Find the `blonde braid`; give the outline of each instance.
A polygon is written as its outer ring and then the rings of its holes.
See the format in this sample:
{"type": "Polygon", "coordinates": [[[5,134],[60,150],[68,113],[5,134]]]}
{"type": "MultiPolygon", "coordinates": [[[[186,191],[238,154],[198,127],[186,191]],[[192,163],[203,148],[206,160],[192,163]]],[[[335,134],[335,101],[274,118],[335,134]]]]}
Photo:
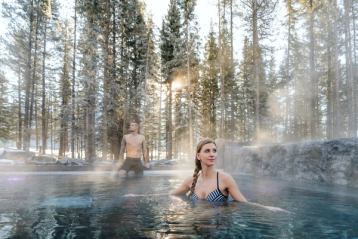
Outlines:
{"type": "Polygon", "coordinates": [[[201,169],[201,164],[200,162],[196,157],[195,161],[196,167],[193,174],[193,180],[192,184],[190,188],[189,195],[188,195],[189,197],[194,193],[196,184],[198,179],[199,173],[201,169]]]}

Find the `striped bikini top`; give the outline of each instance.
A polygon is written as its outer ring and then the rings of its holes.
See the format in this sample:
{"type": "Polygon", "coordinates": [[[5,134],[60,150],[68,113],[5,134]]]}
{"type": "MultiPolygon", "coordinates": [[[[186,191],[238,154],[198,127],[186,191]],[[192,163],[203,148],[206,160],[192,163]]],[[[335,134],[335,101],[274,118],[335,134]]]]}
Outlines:
{"type": "MultiPolygon", "coordinates": [[[[227,201],[228,197],[221,192],[219,188],[219,172],[217,172],[217,188],[211,192],[210,192],[206,198],[207,201],[212,202],[223,202],[227,201]]],[[[192,196],[191,194],[191,199],[196,201],[197,200],[202,200],[193,192],[192,196]]]]}

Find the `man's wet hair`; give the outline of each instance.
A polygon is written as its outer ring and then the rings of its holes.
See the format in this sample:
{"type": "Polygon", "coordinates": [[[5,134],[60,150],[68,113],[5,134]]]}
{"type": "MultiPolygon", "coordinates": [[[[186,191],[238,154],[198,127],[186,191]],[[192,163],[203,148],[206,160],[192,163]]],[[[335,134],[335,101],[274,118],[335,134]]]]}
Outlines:
{"type": "Polygon", "coordinates": [[[129,122],[129,124],[134,123],[138,124],[139,126],[139,121],[135,119],[131,119],[129,122]]]}

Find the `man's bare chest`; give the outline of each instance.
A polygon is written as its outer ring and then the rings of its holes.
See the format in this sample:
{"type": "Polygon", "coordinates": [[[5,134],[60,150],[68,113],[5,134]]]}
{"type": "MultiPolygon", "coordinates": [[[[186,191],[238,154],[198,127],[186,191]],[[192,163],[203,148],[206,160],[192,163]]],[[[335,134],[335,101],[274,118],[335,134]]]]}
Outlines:
{"type": "Polygon", "coordinates": [[[126,143],[131,146],[137,146],[141,144],[142,144],[143,140],[143,138],[139,135],[134,136],[130,135],[127,135],[126,139],[126,143]]]}

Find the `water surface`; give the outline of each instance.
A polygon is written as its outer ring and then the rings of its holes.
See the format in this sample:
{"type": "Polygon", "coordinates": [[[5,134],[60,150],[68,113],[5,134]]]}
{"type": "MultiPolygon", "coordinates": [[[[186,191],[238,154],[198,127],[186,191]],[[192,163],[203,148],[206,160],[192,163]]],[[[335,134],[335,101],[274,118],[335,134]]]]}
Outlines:
{"type": "Polygon", "coordinates": [[[70,172],[4,173],[0,174],[1,183],[0,188],[0,238],[358,238],[358,189],[324,185],[316,185],[301,183],[290,183],[269,179],[260,179],[244,175],[234,176],[242,192],[251,201],[288,210],[290,213],[270,210],[260,207],[243,203],[231,202],[221,205],[217,205],[206,202],[193,203],[184,198],[150,194],[165,194],[179,184],[183,178],[192,173],[185,171],[146,171],[145,176],[140,178],[130,177],[126,179],[113,177],[109,172],[70,172]]]}

